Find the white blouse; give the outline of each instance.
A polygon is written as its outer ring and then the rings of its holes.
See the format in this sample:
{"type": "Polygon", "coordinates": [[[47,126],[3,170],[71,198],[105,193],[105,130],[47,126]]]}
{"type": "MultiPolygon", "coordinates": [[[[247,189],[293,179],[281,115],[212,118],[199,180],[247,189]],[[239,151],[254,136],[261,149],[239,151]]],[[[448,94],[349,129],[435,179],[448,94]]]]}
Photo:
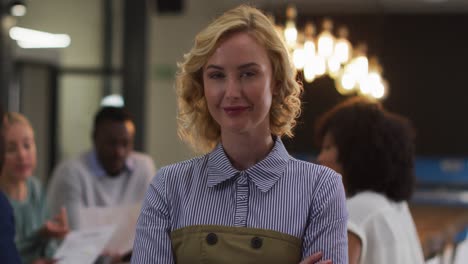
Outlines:
{"type": "Polygon", "coordinates": [[[360,264],[372,264],[376,263],[383,264],[389,263],[410,264],[424,263],[423,253],[421,246],[413,220],[406,202],[393,202],[383,195],[375,192],[366,191],[357,194],[347,200],[347,205],[349,213],[348,226],[348,231],[352,232],[360,238],[362,245],[360,264]]]}

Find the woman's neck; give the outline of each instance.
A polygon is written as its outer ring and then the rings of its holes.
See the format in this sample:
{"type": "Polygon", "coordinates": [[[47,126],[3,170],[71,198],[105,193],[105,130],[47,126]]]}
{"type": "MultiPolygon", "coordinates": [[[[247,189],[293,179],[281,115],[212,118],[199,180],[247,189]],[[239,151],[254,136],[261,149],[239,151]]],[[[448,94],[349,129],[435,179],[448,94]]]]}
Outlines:
{"type": "Polygon", "coordinates": [[[27,188],[26,181],[16,181],[8,180],[9,176],[8,178],[6,175],[0,175],[0,189],[11,199],[19,201],[23,201],[26,200],[27,196],[27,188]]]}
{"type": "Polygon", "coordinates": [[[273,138],[269,132],[268,133],[260,136],[256,135],[246,134],[227,134],[225,133],[221,135],[223,147],[232,164],[236,169],[241,170],[245,170],[251,167],[266,157],[273,147],[274,143],[273,138]]]}

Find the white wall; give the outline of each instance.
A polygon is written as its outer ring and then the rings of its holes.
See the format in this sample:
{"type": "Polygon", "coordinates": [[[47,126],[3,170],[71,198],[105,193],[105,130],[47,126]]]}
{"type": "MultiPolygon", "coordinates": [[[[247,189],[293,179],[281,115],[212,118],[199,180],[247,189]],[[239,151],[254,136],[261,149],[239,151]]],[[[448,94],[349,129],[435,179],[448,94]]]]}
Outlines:
{"type": "Polygon", "coordinates": [[[27,78],[21,78],[21,84],[22,88],[21,93],[21,111],[28,117],[35,132],[35,136],[37,152],[37,167],[35,172],[35,176],[42,180],[46,180],[48,176],[48,171],[50,152],[49,148],[50,140],[50,125],[51,119],[49,115],[49,107],[51,100],[49,91],[50,83],[49,73],[47,68],[38,66],[30,66],[22,69],[22,76],[27,76],[27,78]]]}
{"type": "MultiPolygon", "coordinates": [[[[58,50],[59,56],[59,63],[62,68],[101,68],[102,58],[101,52],[102,46],[102,6],[101,1],[91,0],[74,1],[70,0],[32,0],[27,2],[27,15],[18,19],[18,26],[55,33],[65,33],[71,36],[71,45],[67,48],[58,50]]],[[[64,74],[59,77],[58,134],[59,139],[58,150],[58,157],[62,159],[72,157],[91,146],[90,133],[93,115],[99,106],[102,83],[99,77],[91,75],[64,74]]],[[[37,49],[36,53],[41,52],[37,49]]]]}
{"type": "Polygon", "coordinates": [[[26,16],[18,19],[18,25],[34,29],[46,31],[54,33],[66,33],[70,35],[72,40],[71,45],[67,48],[62,50],[61,55],[61,64],[64,66],[72,66],[95,67],[101,65],[101,44],[102,36],[101,31],[102,25],[101,21],[102,7],[101,1],[91,0],[82,0],[78,1],[68,0],[32,0],[27,2],[28,10],[26,16]]]}
{"type": "Polygon", "coordinates": [[[70,35],[72,40],[71,44],[68,48],[61,50],[61,62],[62,66],[71,66],[96,67],[101,65],[101,41],[103,34],[101,34],[102,25],[101,21],[102,7],[101,1],[93,0],[82,0],[78,1],[68,0],[31,0],[27,2],[27,15],[18,19],[18,25],[34,29],[46,31],[53,33],[65,33],[70,35]]]}

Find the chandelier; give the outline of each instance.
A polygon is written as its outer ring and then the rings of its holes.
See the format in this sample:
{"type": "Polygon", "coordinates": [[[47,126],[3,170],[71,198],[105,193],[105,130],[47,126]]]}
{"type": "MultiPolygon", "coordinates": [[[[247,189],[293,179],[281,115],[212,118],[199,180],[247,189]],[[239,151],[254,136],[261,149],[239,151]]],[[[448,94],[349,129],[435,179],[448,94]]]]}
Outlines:
{"type": "Polygon", "coordinates": [[[311,22],[307,22],[301,32],[296,28],[296,18],[297,12],[295,6],[288,6],[286,10],[286,22],[284,26],[280,25],[276,25],[279,32],[283,37],[288,47],[296,69],[303,72],[304,80],[310,83],[320,76],[327,75],[333,79],[337,90],[340,94],[347,95],[358,93],[373,98],[381,100],[387,96],[388,92],[388,83],[382,76],[383,69],[378,60],[375,56],[369,59],[366,55],[367,51],[366,45],[361,44],[354,47],[348,39],[348,29],[343,26],[337,29],[337,37],[333,33],[333,23],[331,19],[325,18],[322,25],[322,30],[317,36],[315,25],[311,22]]]}

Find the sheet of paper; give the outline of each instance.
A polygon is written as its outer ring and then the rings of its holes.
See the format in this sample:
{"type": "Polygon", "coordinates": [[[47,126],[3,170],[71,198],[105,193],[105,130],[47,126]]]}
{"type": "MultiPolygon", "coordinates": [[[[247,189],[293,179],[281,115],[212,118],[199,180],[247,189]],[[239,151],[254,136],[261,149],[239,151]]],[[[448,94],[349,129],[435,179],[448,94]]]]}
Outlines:
{"type": "Polygon", "coordinates": [[[139,204],[114,207],[89,207],[80,209],[79,229],[89,229],[104,226],[115,225],[116,229],[108,244],[105,246],[105,250],[110,252],[124,254],[132,250],[135,236],[136,223],[141,207],[139,204]]]}
{"type": "Polygon", "coordinates": [[[455,260],[452,262],[455,264],[459,264],[466,263],[466,261],[468,258],[468,238],[464,238],[466,239],[457,245],[459,246],[456,247],[455,256],[455,260]]]}
{"type": "Polygon", "coordinates": [[[102,252],[106,245],[107,245],[115,230],[115,226],[102,226],[98,228],[88,229],[84,229],[70,232],[66,237],[54,255],[54,259],[58,260],[57,264],[93,264],[102,252]]]}

